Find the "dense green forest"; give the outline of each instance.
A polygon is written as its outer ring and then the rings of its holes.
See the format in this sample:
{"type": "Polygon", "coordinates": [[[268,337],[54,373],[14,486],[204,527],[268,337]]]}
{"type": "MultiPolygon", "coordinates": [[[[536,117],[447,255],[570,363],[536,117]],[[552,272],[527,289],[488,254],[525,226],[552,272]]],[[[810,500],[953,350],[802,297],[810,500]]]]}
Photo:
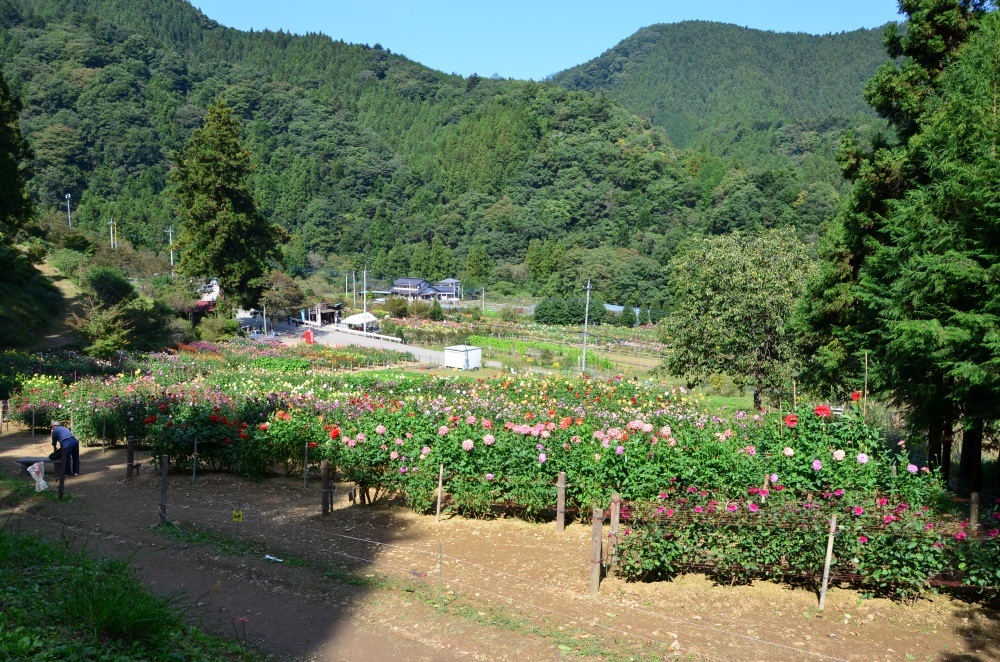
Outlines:
{"type": "MultiPolygon", "coordinates": [[[[668,297],[666,265],[679,243],[691,234],[795,226],[802,237],[814,236],[835,213],[842,192],[832,177],[814,175],[806,165],[765,160],[737,164],[701,150],[678,150],[664,131],[604,94],[570,90],[559,84],[448,75],[425,68],[380,46],[352,45],[318,34],[295,36],[281,32],[244,32],[220,26],[182,0],[0,0],[0,70],[22,103],[21,130],[33,150],[28,186],[44,225],[66,225],[65,193],[70,193],[74,224],[101,241],[114,219],[120,240],[161,253],[167,248],[167,229],[179,222],[166,191],[177,154],[216,97],[225,101],[241,120],[253,160],[252,189],[266,218],[286,229],[291,239],[283,251],[289,269],[327,268],[333,272],[366,264],[380,277],[457,275],[487,282],[495,293],[576,294],[587,276],[607,301],[658,306],[668,297]]],[[[867,69],[824,87],[810,98],[858,96],[867,69]]],[[[820,50],[809,62],[846,55],[853,48],[820,50]]],[[[791,36],[788,58],[800,59],[807,47],[791,36]]],[[[830,65],[832,73],[856,66],[853,57],[830,65]]],[[[760,82],[754,78],[731,88],[735,96],[760,82]]]]}
{"type": "Polygon", "coordinates": [[[862,30],[818,36],[801,33],[777,33],[712,22],[692,21],[673,24],[658,24],[642,29],[593,60],[557,74],[552,79],[572,90],[599,90],[666,131],[675,147],[700,149],[737,161],[800,168],[805,182],[823,181],[840,188],[843,180],[833,158],[840,137],[848,128],[866,131],[883,127],[863,99],[864,84],[888,58],[882,45],[884,29],[862,30]]]}

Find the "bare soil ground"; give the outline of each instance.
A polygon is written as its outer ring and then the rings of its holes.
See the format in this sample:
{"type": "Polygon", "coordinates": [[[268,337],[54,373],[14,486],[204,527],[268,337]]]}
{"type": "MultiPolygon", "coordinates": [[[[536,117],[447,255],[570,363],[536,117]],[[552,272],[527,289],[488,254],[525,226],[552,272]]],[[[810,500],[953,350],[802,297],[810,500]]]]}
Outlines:
{"type": "MultiPolygon", "coordinates": [[[[192,619],[235,637],[234,618],[247,616],[246,639],[279,658],[338,662],[342,660],[551,660],[572,657],[595,660],[667,659],[735,661],[750,660],[909,660],[979,662],[1000,659],[998,613],[976,604],[941,596],[909,604],[865,598],[849,588],[834,587],[828,595],[826,612],[817,614],[817,595],[810,590],[763,583],[729,588],[694,574],[665,583],[629,584],[607,577],[597,597],[588,594],[590,524],[571,523],[561,535],[553,523],[532,523],[514,519],[474,520],[448,515],[440,523],[395,504],[352,505],[347,498],[348,485],[338,485],[331,515],[321,517],[319,481],[313,477],[305,489],[301,475],[254,483],[223,474],[201,474],[194,485],[189,471],[169,474],[167,516],[178,527],[157,528],[160,476],[146,461],[139,477],[126,481],[125,449],[85,448],[82,454],[82,476],[66,479],[67,500],[33,499],[15,509],[0,503],[0,517],[9,526],[55,536],[64,535],[98,554],[134,555],[141,574],[155,591],[182,590],[192,619]],[[238,532],[232,511],[244,514],[238,532]],[[283,561],[266,561],[265,553],[283,561]]],[[[0,436],[0,471],[16,475],[15,457],[48,454],[48,438],[13,430],[0,436]]]]}

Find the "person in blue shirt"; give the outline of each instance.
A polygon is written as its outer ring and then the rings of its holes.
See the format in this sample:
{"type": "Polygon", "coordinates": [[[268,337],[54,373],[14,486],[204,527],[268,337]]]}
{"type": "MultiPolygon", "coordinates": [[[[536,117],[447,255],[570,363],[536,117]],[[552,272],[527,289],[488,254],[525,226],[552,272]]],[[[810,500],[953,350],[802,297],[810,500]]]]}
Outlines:
{"type": "Polygon", "coordinates": [[[61,425],[59,421],[51,421],[51,430],[53,451],[55,451],[58,443],[60,447],[68,450],[69,454],[69,460],[65,469],[66,475],[79,475],[80,471],[80,454],[79,441],[73,434],[71,430],[61,425]]]}

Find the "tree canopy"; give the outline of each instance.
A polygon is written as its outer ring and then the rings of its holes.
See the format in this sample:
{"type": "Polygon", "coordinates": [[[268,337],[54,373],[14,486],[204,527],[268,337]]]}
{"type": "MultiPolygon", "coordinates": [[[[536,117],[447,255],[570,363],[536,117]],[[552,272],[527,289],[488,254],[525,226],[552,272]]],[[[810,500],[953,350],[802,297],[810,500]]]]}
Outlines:
{"type": "Polygon", "coordinates": [[[781,393],[790,389],[798,354],[796,338],[790,324],[795,305],[813,266],[807,247],[795,238],[791,231],[785,230],[750,235],[738,232],[727,235],[692,239],[670,263],[674,310],[661,326],[670,354],[664,367],[673,375],[698,382],[715,374],[727,374],[738,384],[754,386],[754,406],[759,408],[766,392],[781,393]]]}
{"type": "Polygon", "coordinates": [[[279,243],[282,233],[264,218],[257,208],[248,180],[252,172],[251,155],[240,139],[241,125],[225,102],[220,100],[209,107],[203,128],[194,131],[184,148],[173,174],[171,192],[176,202],[176,212],[181,220],[181,229],[177,244],[180,260],[176,270],[182,275],[207,279],[217,278],[221,289],[236,302],[247,306],[255,304],[263,287],[261,280],[269,271],[269,262],[280,257],[279,243]]]}

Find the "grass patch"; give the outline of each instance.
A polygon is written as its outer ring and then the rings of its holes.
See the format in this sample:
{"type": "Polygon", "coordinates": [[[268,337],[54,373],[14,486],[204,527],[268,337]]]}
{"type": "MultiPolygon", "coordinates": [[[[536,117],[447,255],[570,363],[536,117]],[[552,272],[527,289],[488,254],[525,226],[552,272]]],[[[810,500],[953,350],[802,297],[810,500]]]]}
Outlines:
{"type": "Polygon", "coordinates": [[[20,476],[11,476],[5,473],[0,473],[0,509],[11,508],[33,501],[54,501],[63,503],[75,501],[79,498],[66,493],[61,501],[58,497],[58,478],[52,479],[51,475],[47,476],[46,480],[49,484],[49,490],[41,492],[36,492],[33,480],[26,479],[20,476]]]}
{"type": "MultiPolygon", "coordinates": [[[[0,650],[6,660],[60,661],[95,660],[122,662],[134,660],[224,660],[247,659],[237,642],[211,637],[183,622],[186,612],[179,594],[153,594],[146,589],[130,566],[130,560],[90,556],[86,550],[75,550],[68,540],[48,541],[36,536],[5,530],[0,533],[0,585],[5,587],[0,595],[0,650]]],[[[262,659],[252,654],[249,659],[262,659]]]]}

